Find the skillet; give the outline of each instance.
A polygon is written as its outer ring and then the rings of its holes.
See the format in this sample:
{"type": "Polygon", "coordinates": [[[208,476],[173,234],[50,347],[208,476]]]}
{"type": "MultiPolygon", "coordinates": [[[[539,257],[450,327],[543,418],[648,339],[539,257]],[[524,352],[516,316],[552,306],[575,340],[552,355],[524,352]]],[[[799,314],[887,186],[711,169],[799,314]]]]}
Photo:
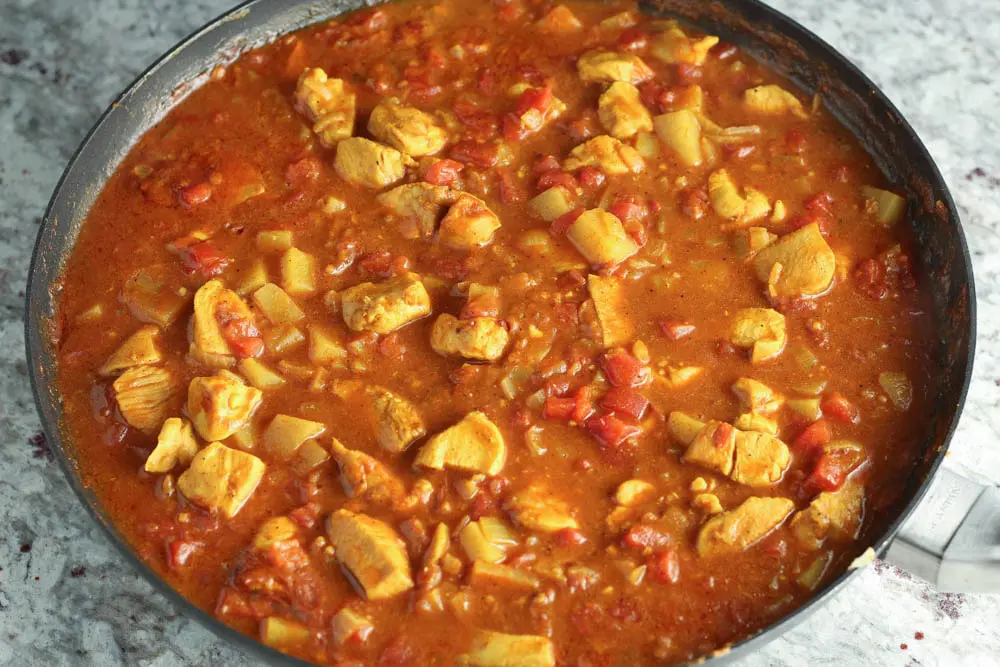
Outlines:
{"type": "MultiPolygon", "coordinates": [[[[655,0],[641,4],[646,11],[674,16],[737,45],[807,91],[819,93],[825,106],[853,133],[891,183],[907,192],[909,217],[915,232],[921,274],[932,292],[934,315],[938,323],[934,357],[938,381],[922,456],[914,464],[908,486],[897,505],[879,517],[872,530],[874,554],[889,556],[946,589],[1000,587],[996,550],[982,544],[982,527],[1000,525],[1000,494],[938,469],[961,412],[971,375],[975,336],[975,299],[971,263],[955,207],[943,179],[911,127],[872,82],[824,42],[793,21],[754,0],[655,0]],[[909,517],[925,493],[934,510],[909,517]]],[[[231,644],[271,664],[302,664],[222,624],[175,592],[136,556],[77,473],[75,450],[64,434],[61,403],[56,392],[55,356],[50,333],[58,294],[52,291],[88,211],[103,186],[135,141],[201,82],[214,65],[232,61],[244,51],[301,28],[362,5],[358,0],[251,0],[205,26],[175,47],[143,73],[100,118],[72,159],[55,190],[39,232],[28,279],[26,329],[27,351],[35,399],[48,439],[75,492],[112,541],[153,586],[184,611],[231,644]]],[[[712,658],[720,664],[736,660],[791,628],[843,587],[852,576],[848,571],[788,617],[712,658]]]]}

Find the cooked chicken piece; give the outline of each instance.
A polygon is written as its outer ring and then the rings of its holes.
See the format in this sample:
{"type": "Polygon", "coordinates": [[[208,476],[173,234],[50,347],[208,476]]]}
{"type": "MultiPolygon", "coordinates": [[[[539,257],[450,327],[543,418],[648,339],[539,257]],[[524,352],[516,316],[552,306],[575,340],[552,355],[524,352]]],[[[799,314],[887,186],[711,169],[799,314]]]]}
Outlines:
{"type": "Polygon", "coordinates": [[[569,505],[564,501],[553,494],[549,489],[537,484],[533,484],[527,488],[514,494],[506,507],[515,522],[528,529],[546,533],[553,533],[565,529],[577,529],[580,525],[572,515],[569,505]]]}
{"type": "Polygon", "coordinates": [[[653,117],[653,123],[656,134],[666,146],[675,151],[683,164],[693,167],[701,165],[704,159],[704,155],[702,147],[702,129],[697,115],[689,109],[681,109],[653,117]]]}
{"type": "Polygon", "coordinates": [[[642,59],[633,54],[621,53],[606,51],[589,51],[580,56],[577,63],[579,77],[586,82],[609,82],[622,81],[636,85],[654,77],[654,72],[642,59]]]}
{"type": "Polygon", "coordinates": [[[731,341],[736,347],[751,348],[751,362],[758,363],[777,357],[783,350],[787,339],[785,319],[782,314],[772,309],[764,308],[748,308],[736,312],[731,335],[731,341]]]}
{"type": "Polygon", "coordinates": [[[604,347],[615,347],[625,345],[633,340],[636,334],[635,318],[631,306],[623,288],[622,280],[616,276],[601,276],[592,273],[587,278],[589,295],[593,301],[601,328],[604,347]]]}
{"type": "Polygon", "coordinates": [[[678,411],[674,411],[669,414],[667,423],[668,429],[675,439],[686,445],[690,445],[705,426],[704,423],[684,413],[678,411]]]}
{"type": "Polygon", "coordinates": [[[726,169],[720,169],[709,175],[708,186],[709,200],[715,212],[721,217],[732,220],[741,225],[752,223],[767,216],[771,209],[770,203],[765,195],[752,187],[745,187],[745,196],[741,196],[735,184],[732,180],[726,169]]]}
{"type": "Polygon", "coordinates": [[[402,482],[379,460],[363,452],[346,448],[339,440],[333,437],[331,451],[340,468],[340,479],[346,493],[350,498],[363,498],[376,505],[400,507],[406,498],[407,492],[402,482]]]}
{"type": "Polygon", "coordinates": [[[700,556],[709,556],[722,555],[744,550],[756,543],[781,524],[794,509],[794,503],[791,499],[776,497],[750,497],[735,509],[724,512],[712,518],[702,528],[697,539],[697,550],[700,556]]]}
{"type": "Polygon", "coordinates": [[[753,259],[753,265],[758,278],[767,283],[769,296],[774,300],[780,300],[815,297],[824,293],[832,284],[836,269],[836,256],[824,238],[817,223],[811,223],[781,237],[778,241],[759,251],[753,259]]]}
{"type": "Polygon", "coordinates": [[[782,407],[784,400],[781,396],[776,394],[769,386],[751,378],[741,377],[732,385],[731,389],[738,399],[742,410],[753,414],[768,415],[772,414],[782,407]]]}
{"type": "Polygon", "coordinates": [[[473,249],[487,245],[492,241],[494,233],[501,227],[500,220],[481,199],[466,193],[460,193],[440,223],[439,239],[442,244],[456,249],[473,249]]]}
{"type": "Polygon", "coordinates": [[[840,541],[856,539],[861,523],[864,501],[864,487],[856,482],[848,479],[840,489],[832,492],[823,492],[817,495],[806,509],[800,511],[792,518],[790,527],[802,545],[809,549],[819,549],[827,536],[840,541]]]}
{"type": "Polygon", "coordinates": [[[364,283],[354,286],[343,291],[341,309],[345,323],[352,331],[372,331],[379,334],[387,334],[429,314],[431,310],[430,298],[418,274],[408,273],[380,283],[364,283]]]}
{"type": "Polygon", "coordinates": [[[710,493],[698,493],[692,500],[691,506],[702,511],[709,515],[713,515],[723,513],[724,509],[717,495],[710,493]]]}
{"type": "Polygon", "coordinates": [[[686,463],[693,463],[718,472],[723,475],[729,476],[733,469],[737,435],[737,430],[727,423],[718,422],[713,420],[706,423],[689,445],[681,460],[686,463]]]}
{"type": "Polygon", "coordinates": [[[262,392],[254,387],[247,386],[240,377],[226,370],[221,370],[213,377],[197,377],[191,380],[188,391],[187,404],[187,411],[198,434],[206,441],[218,441],[229,437],[247,423],[262,401],[262,392]]]}
{"type": "Polygon", "coordinates": [[[267,467],[261,460],[251,454],[227,447],[219,442],[211,442],[195,456],[187,470],[177,480],[178,488],[187,500],[205,509],[220,513],[228,519],[236,515],[257,487],[267,467]]]}
{"type": "Polygon", "coordinates": [[[634,240],[626,231],[621,221],[617,217],[603,209],[597,208],[586,211],[571,224],[566,233],[569,240],[591,265],[595,269],[606,269],[616,266],[638,252],[638,247],[634,240]]]}
{"type": "Polygon", "coordinates": [[[563,165],[565,170],[572,171],[587,166],[597,167],[609,175],[627,174],[631,173],[636,174],[641,172],[644,166],[644,161],[637,151],[630,146],[610,136],[601,135],[573,148],[563,165]]]}
{"type": "Polygon", "coordinates": [[[406,165],[411,161],[404,154],[392,148],[365,138],[356,137],[342,140],[337,146],[334,166],[337,174],[346,181],[354,185],[377,189],[393,184],[404,177],[406,165]]]}
{"type": "Polygon", "coordinates": [[[509,341],[508,331],[496,317],[476,317],[469,319],[459,319],[446,313],[439,316],[432,327],[430,340],[432,348],[439,354],[446,356],[455,356],[470,360],[495,361],[502,356],[509,341]]]}
{"type": "Polygon", "coordinates": [[[223,323],[240,321],[248,323],[245,328],[248,332],[257,331],[253,314],[245,302],[234,292],[225,288],[220,280],[211,280],[202,285],[195,294],[194,303],[194,312],[189,355],[198,362],[207,366],[219,368],[226,368],[235,364],[236,356],[223,334],[223,323]]]}
{"type": "Polygon", "coordinates": [[[753,431],[744,432],[736,430],[735,461],[730,477],[736,482],[754,487],[772,486],[780,481],[790,462],[790,453],[785,443],[769,434],[753,431]]]}
{"type": "Polygon", "coordinates": [[[356,583],[362,596],[369,601],[389,598],[414,588],[404,542],[389,525],[371,517],[340,508],[329,517],[327,528],[328,537],[339,562],[352,575],[352,583],[356,583]]]}
{"type": "Polygon", "coordinates": [[[144,326],[127,338],[99,369],[98,374],[105,376],[115,375],[122,371],[136,366],[157,364],[163,359],[157,345],[159,328],[154,326],[144,326]]]}
{"type": "Polygon", "coordinates": [[[502,469],[506,458],[506,448],[503,437],[498,427],[481,412],[475,411],[465,416],[461,421],[429,439],[419,452],[415,460],[415,465],[439,470],[452,469],[495,475],[502,469]]]}
{"type": "Polygon", "coordinates": [[[555,667],[556,663],[554,646],[548,637],[532,635],[514,635],[482,630],[477,630],[469,650],[466,654],[459,656],[457,664],[463,667],[555,667]]]}
{"type": "Polygon", "coordinates": [[[278,516],[267,520],[260,527],[254,536],[253,545],[255,549],[263,551],[269,549],[275,545],[284,542],[296,539],[298,531],[297,526],[288,516],[278,516]]]}
{"type": "Polygon", "coordinates": [[[418,410],[411,402],[381,387],[370,387],[366,390],[370,403],[371,419],[378,443],[387,452],[400,453],[410,446],[413,442],[426,434],[426,428],[418,410]]]}
{"type": "Polygon", "coordinates": [[[169,472],[177,465],[185,466],[193,459],[199,449],[191,424],[185,419],[173,417],[166,419],[163,423],[159,433],[156,446],[147,458],[144,468],[147,473],[160,474],[169,472]]]}
{"type": "Polygon", "coordinates": [[[804,119],[810,117],[796,96],[777,85],[771,84],[763,85],[748,89],[744,93],[744,105],[751,110],[770,115],[779,115],[789,112],[798,117],[804,119]]]}
{"type": "Polygon", "coordinates": [[[564,5],[558,5],[554,7],[544,16],[535,23],[536,26],[541,32],[553,34],[564,34],[576,32],[582,28],[582,24],[569,8],[564,5]]]}
{"type": "Polygon", "coordinates": [[[654,485],[646,481],[638,479],[630,479],[620,484],[617,488],[615,494],[615,500],[620,506],[631,507],[655,499],[657,492],[654,485]]]}
{"type": "Polygon", "coordinates": [[[432,238],[446,206],[454,202],[459,193],[451,188],[420,182],[398,186],[378,196],[377,201],[391,210],[403,219],[412,219],[416,221],[419,235],[423,238],[432,238]]]}
{"type": "Polygon", "coordinates": [[[355,94],[345,88],[344,80],[338,79],[330,79],[322,68],[307,68],[300,75],[295,93],[296,109],[314,123],[313,130],[319,137],[323,146],[332,147],[340,140],[350,137],[353,132],[355,117],[355,94]]]}
{"type": "Polygon", "coordinates": [[[651,44],[651,52],[653,56],[666,63],[674,64],[678,63],[693,64],[699,65],[703,64],[710,49],[719,42],[719,38],[715,36],[706,36],[696,40],[687,36],[678,26],[674,25],[661,32],[654,37],[651,44]]]}
{"type": "Polygon", "coordinates": [[[146,432],[151,432],[160,427],[164,420],[169,399],[174,395],[175,388],[171,374],[167,369],[154,366],[145,365],[129,368],[112,383],[119,410],[129,425],[146,432]]]}
{"type": "Polygon", "coordinates": [[[641,101],[638,89],[630,83],[622,81],[616,81],[600,96],[598,107],[598,113],[601,123],[612,137],[622,139],[630,137],[641,131],[649,132],[653,130],[652,117],[641,101]]]}
{"type": "Polygon", "coordinates": [[[431,155],[441,150],[447,142],[447,134],[437,123],[432,116],[418,109],[401,106],[394,98],[382,101],[371,113],[368,123],[368,131],[376,138],[398,150],[415,157],[431,155]]]}
{"type": "Polygon", "coordinates": [[[283,414],[277,414],[272,419],[261,436],[261,443],[265,451],[271,456],[286,461],[291,460],[302,445],[308,441],[317,438],[325,432],[326,426],[322,423],[283,414]]]}

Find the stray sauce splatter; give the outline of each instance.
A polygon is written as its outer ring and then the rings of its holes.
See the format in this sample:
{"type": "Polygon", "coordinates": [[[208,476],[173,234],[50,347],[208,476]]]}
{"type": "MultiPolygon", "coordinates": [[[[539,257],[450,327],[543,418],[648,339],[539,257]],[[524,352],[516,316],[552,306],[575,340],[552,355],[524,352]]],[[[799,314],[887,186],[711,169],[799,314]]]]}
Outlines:
{"type": "Polygon", "coordinates": [[[917,640],[923,640],[925,636],[923,632],[919,631],[915,632],[914,637],[917,640]]]}
{"type": "Polygon", "coordinates": [[[76,578],[84,577],[86,573],[86,566],[77,566],[72,569],[70,573],[71,577],[76,578]]]}
{"type": "Polygon", "coordinates": [[[28,440],[29,444],[32,448],[32,455],[34,459],[41,460],[53,461],[54,457],[44,432],[39,431],[28,440]]]}
{"type": "Polygon", "coordinates": [[[29,553],[32,549],[32,545],[30,544],[25,543],[20,545],[20,552],[23,553],[29,553]]]}

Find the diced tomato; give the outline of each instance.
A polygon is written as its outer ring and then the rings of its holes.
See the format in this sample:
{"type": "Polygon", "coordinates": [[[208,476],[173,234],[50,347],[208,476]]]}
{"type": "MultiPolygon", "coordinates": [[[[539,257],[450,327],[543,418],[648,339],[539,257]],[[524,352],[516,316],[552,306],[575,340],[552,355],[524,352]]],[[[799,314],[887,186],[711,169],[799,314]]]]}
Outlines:
{"type": "Polygon", "coordinates": [[[497,114],[480,106],[476,103],[466,98],[460,97],[452,104],[452,110],[461,123],[470,129],[474,135],[482,139],[487,139],[495,135],[499,129],[500,123],[497,114]]]}
{"type": "Polygon", "coordinates": [[[497,8],[498,15],[504,22],[511,22],[516,20],[524,14],[525,9],[520,0],[504,0],[500,2],[495,1],[494,4],[497,8]]]}
{"type": "Polygon", "coordinates": [[[387,277],[391,275],[392,271],[392,256],[389,251],[384,249],[376,251],[364,253],[359,258],[357,263],[364,272],[371,275],[381,277],[387,277]]]}
{"type": "Polygon", "coordinates": [[[663,319],[658,322],[659,327],[667,339],[673,341],[679,341],[693,334],[696,329],[695,325],[683,321],[663,319]]]}
{"type": "Polygon", "coordinates": [[[610,383],[616,387],[632,387],[641,386],[650,380],[649,368],[635,357],[623,349],[620,348],[606,352],[601,358],[600,363],[610,383]]]}
{"type": "Polygon", "coordinates": [[[826,190],[820,191],[805,199],[804,204],[805,211],[819,215],[830,215],[834,201],[834,197],[826,190]]]}
{"type": "Polygon", "coordinates": [[[546,380],[544,387],[545,392],[547,396],[564,396],[568,393],[570,386],[569,378],[563,377],[554,377],[546,380]]]}
{"type": "Polygon", "coordinates": [[[244,318],[233,318],[221,324],[222,334],[231,349],[238,358],[257,358],[264,352],[264,342],[260,332],[252,322],[244,318]]]}
{"type": "Polygon", "coordinates": [[[688,216],[695,220],[699,220],[707,213],[709,202],[707,188],[701,187],[688,190],[681,195],[681,210],[688,216]]]}
{"type": "Polygon", "coordinates": [[[515,109],[515,115],[519,117],[533,109],[543,113],[547,110],[552,103],[553,97],[551,82],[547,82],[544,86],[528,88],[522,92],[518,99],[515,109]]]}
{"type": "Polygon", "coordinates": [[[574,397],[576,403],[572,418],[576,423],[583,423],[588,419],[597,411],[594,402],[593,391],[590,387],[585,385],[579,388],[574,397]]]}
{"type": "Polygon", "coordinates": [[[512,113],[508,113],[504,115],[502,123],[504,140],[510,144],[516,144],[525,138],[529,133],[529,129],[522,123],[521,118],[512,113]]]}
{"type": "Polygon", "coordinates": [[[455,182],[464,166],[462,163],[451,159],[441,159],[432,164],[427,170],[424,175],[424,180],[433,185],[445,186],[450,185],[455,182]]]}
{"type": "Polygon", "coordinates": [[[193,555],[200,549],[201,543],[178,539],[173,539],[167,545],[167,563],[170,568],[176,570],[185,566],[193,555]]]}
{"type": "Polygon", "coordinates": [[[680,572],[679,562],[676,550],[672,548],[668,548],[655,554],[650,558],[648,565],[648,570],[653,579],[660,583],[675,583],[679,580],[680,572]]]}
{"type": "Polygon", "coordinates": [[[854,272],[854,277],[860,290],[872,299],[881,300],[887,297],[889,292],[884,265],[870,257],[859,262],[854,272]]]}
{"type": "Polygon", "coordinates": [[[677,78],[680,82],[687,84],[695,83],[701,80],[703,76],[703,70],[701,66],[689,63],[680,63],[676,65],[675,70],[677,78]]]}
{"type": "Polygon", "coordinates": [[[580,530],[569,528],[558,531],[555,535],[555,540],[557,545],[564,548],[583,545],[588,541],[580,530]]]}
{"type": "Polygon", "coordinates": [[[821,403],[821,407],[823,415],[846,424],[855,424],[859,423],[861,418],[859,409],[847,399],[837,392],[831,392],[825,395],[821,403]]]}
{"type": "Polygon", "coordinates": [[[543,418],[550,419],[568,421],[572,418],[576,407],[576,398],[564,398],[556,396],[548,396],[545,401],[543,407],[543,418]]]}
{"type": "Polygon", "coordinates": [[[553,220],[549,227],[553,235],[564,235],[572,225],[583,213],[585,208],[579,207],[553,220]]]}
{"type": "Polygon", "coordinates": [[[618,46],[625,50],[641,50],[647,45],[648,39],[648,34],[642,29],[637,26],[633,26],[622,31],[618,39],[618,46]]]}
{"type": "Polygon", "coordinates": [[[294,522],[306,529],[312,529],[318,521],[321,512],[321,508],[319,504],[314,502],[309,502],[288,512],[288,517],[294,522]]]}
{"type": "Polygon", "coordinates": [[[712,435],[713,445],[717,448],[721,448],[727,444],[732,436],[735,428],[726,422],[720,422],[712,435]]]}
{"type": "Polygon", "coordinates": [[[202,241],[180,248],[178,252],[185,270],[191,273],[197,272],[207,279],[221,274],[230,263],[230,259],[226,257],[209,241],[202,241]]]}
{"type": "Polygon", "coordinates": [[[513,172],[509,169],[505,167],[500,167],[495,170],[497,178],[499,193],[501,201],[505,204],[511,205],[521,202],[524,198],[524,193],[515,179],[513,172]]]}
{"type": "Polygon", "coordinates": [[[791,129],[786,133],[784,141],[786,152],[790,154],[800,154],[805,150],[807,142],[805,134],[801,131],[797,129],[791,129]]]}
{"type": "Polygon", "coordinates": [[[626,387],[614,387],[601,398],[601,407],[612,412],[628,415],[636,419],[641,419],[649,405],[649,399],[633,389],[626,387]]]}
{"type": "Polygon", "coordinates": [[[822,452],[824,446],[830,442],[832,438],[832,433],[828,424],[825,420],[821,419],[806,427],[792,443],[792,448],[796,451],[806,454],[813,455],[822,452]]]}
{"type": "Polygon", "coordinates": [[[417,653],[406,638],[402,636],[396,636],[381,652],[378,661],[378,665],[402,665],[413,664],[417,657],[417,653]]]}
{"type": "Polygon", "coordinates": [[[589,190],[593,190],[601,186],[605,182],[606,178],[603,172],[596,168],[591,166],[583,166],[577,173],[577,177],[580,184],[585,188],[589,190]]]}
{"type": "Polygon", "coordinates": [[[626,198],[616,198],[615,202],[611,204],[608,210],[611,214],[616,216],[622,221],[636,220],[637,221],[645,219],[648,215],[648,210],[644,204],[632,197],[626,198]]]}
{"type": "Polygon", "coordinates": [[[421,49],[421,55],[429,67],[433,69],[443,69],[447,63],[447,58],[442,48],[435,44],[424,44],[421,49]]]}
{"type": "Polygon", "coordinates": [[[848,459],[835,453],[822,454],[813,470],[804,482],[804,488],[812,492],[835,491],[842,486],[853,467],[848,459]]]}
{"type": "Polygon", "coordinates": [[[178,194],[178,199],[182,205],[188,208],[208,202],[212,194],[212,188],[210,183],[206,182],[201,182],[186,187],[180,190],[178,194]]]}
{"type": "Polygon", "coordinates": [[[573,289],[583,287],[587,282],[586,274],[582,271],[578,269],[570,269],[559,274],[557,278],[557,285],[562,288],[568,288],[573,289]]]}
{"type": "Polygon", "coordinates": [[[644,524],[636,524],[629,528],[623,538],[623,542],[626,547],[639,550],[658,550],[665,549],[671,546],[673,539],[671,535],[651,526],[644,524]]]}
{"type": "Polygon", "coordinates": [[[672,92],[656,81],[648,81],[643,83],[639,87],[640,97],[643,103],[649,108],[656,113],[663,113],[669,108],[674,96],[672,92]]]}
{"type": "Polygon", "coordinates": [[[214,613],[218,616],[226,616],[238,618],[255,618],[255,615],[247,600],[243,595],[229,587],[223,589],[217,601],[214,613]]]}
{"type": "Polygon", "coordinates": [[[483,142],[467,140],[463,140],[455,144],[451,149],[450,154],[453,159],[469,164],[485,168],[493,167],[497,162],[499,158],[499,144],[495,142],[483,142]]]}
{"type": "Polygon", "coordinates": [[[310,155],[290,163],[286,168],[285,178],[288,183],[296,187],[300,187],[304,185],[308,182],[316,180],[320,175],[322,168],[322,164],[318,158],[310,155]]]}
{"type": "Polygon", "coordinates": [[[605,445],[612,447],[617,447],[627,440],[638,436],[641,432],[641,427],[628,423],[613,415],[604,415],[599,417],[592,417],[585,422],[585,426],[589,432],[605,445]]]}
{"type": "Polygon", "coordinates": [[[722,41],[713,46],[709,53],[720,61],[725,61],[730,59],[738,54],[739,50],[737,46],[731,43],[722,41]]]}
{"type": "Polygon", "coordinates": [[[550,154],[538,155],[532,166],[532,173],[537,176],[553,170],[561,170],[561,164],[556,156],[550,154]]]}
{"type": "Polygon", "coordinates": [[[571,173],[553,170],[544,173],[538,178],[536,187],[539,192],[546,190],[557,185],[567,188],[572,193],[577,191],[578,183],[576,179],[571,173]]]}

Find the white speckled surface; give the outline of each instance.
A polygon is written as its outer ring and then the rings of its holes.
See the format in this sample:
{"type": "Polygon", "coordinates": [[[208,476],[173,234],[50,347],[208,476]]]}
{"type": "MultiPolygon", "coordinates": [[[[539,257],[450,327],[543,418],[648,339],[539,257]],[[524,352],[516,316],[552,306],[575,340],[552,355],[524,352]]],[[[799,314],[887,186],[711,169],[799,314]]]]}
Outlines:
{"type": "MultiPolygon", "coordinates": [[[[23,356],[22,301],[28,259],[42,211],[66,161],[102,109],[153,58],[230,4],[227,0],[172,2],[164,0],[0,0],[0,389],[0,527],[0,664],[54,667],[61,665],[245,665],[249,661],[182,616],[126,566],[85,514],[37,436],[39,427],[30,395],[23,356]]],[[[1000,203],[1000,4],[978,0],[772,0],[772,4],[809,27],[854,61],[880,85],[922,136],[953,190],[974,257],[979,301],[979,343],[975,374],[966,410],[948,464],[1000,481],[1000,407],[1000,352],[1000,203]]],[[[1000,665],[1000,596],[941,595],[888,565],[877,564],[807,621],[744,662],[748,665],[1000,665]]]]}

